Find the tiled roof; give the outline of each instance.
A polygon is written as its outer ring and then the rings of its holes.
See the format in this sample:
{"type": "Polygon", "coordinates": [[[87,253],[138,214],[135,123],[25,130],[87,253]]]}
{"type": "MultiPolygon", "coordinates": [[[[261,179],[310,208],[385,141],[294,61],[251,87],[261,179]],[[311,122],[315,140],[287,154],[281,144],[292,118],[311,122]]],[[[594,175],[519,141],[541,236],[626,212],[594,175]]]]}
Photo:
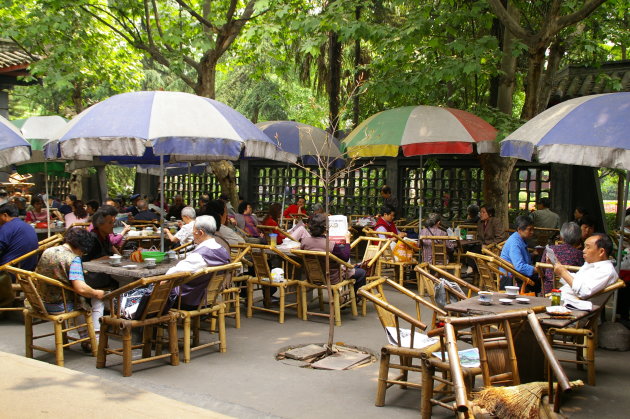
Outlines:
{"type": "Polygon", "coordinates": [[[0,71],[4,70],[8,71],[24,69],[33,61],[32,57],[27,54],[14,43],[8,40],[0,39],[0,71]]]}
{"type": "Polygon", "coordinates": [[[610,78],[615,78],[619,80],[621,84],[621,91],[630,91],[630,60],[607,62],[598,67],[576,66],[569,66],[559,71],[555,78],[552,88],[551,99],[555,104],[572,98],[595,94],[606,93],[618,91],[611,88],[611,83],[606,81],[610,78]]]}

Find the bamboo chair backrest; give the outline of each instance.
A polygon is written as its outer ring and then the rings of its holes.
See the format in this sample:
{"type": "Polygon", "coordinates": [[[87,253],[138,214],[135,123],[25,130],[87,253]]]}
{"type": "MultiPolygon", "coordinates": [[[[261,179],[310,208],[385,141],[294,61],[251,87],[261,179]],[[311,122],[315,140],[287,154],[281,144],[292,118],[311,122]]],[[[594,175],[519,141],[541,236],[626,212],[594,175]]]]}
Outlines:
{"type": "Polygon", "coordinates": [[[483,380],[485,387],[499,385],[511,386],[520,384],[520,379],[512,331],[511,322],[525,320],[528,314],[526,311],[510,313],[500,315],[478,316],[448,319],[447,322],[456,327],[471,327],[474,347],[478,348],[483,380]]]}
{"type": "Polygon", "coordinates": [[[465,256],[473,258],[476,264],[479,277],[479,285],[481,289],[488,291],[493,291],[498,292],[499,286],[500,274],[492,268],[491,263],[493,262],[490,256],[483,255],[468,251],[465,256]]]}
{"type": "Polygon", "coordinates": [[[148,300],[145,307],[138,320],[142,321],[150,317],[154,317],[162,315],[168,302],[171,291],[174,287],[179,285],[184,281],[186,276],[179,281],[160,281],[153,282],[153,290],[149,296],[148,300]],[[174,284],[177,282],[177,285],[174,284]]]}
{"type": "MultiPolygon", "coordinates": [[[[226,282],[230,282],[233,274],[242,267],[241,263],[229,263],[229,264],[203,268],[203,269],[191,274],[182,281],[182,285],[191,282],[203,279],[207,280],[206,293],[206,298],[202,299],[199,304],[198,309],[204,306],[211,306],[215,305],[217,299],[221,292],[225,287],[226,282]]],[[[180,305],[181,299],[180,297],[177,306],[179,309],[180,305]]]]}
{"type": "MultiPolygon", "coordinates": [[[[414,268],[418,273],[429,280],[434,286],[428,289],[430,297],[435,303],[435,285],[442,283],[439,278],[431,273],[429,269],[435,270],[437,268],[433,265],[430,265],[426,263],[422,263],[414,268]]],[[[467,295],[449,287],[444,287],[446,295],[446,303],[447,305],[451,303],[451,298],[453,298],[457,301],[462,300],[467,298],[467,295]]],[[[452,280],[453,276],[447,273],[448,278],[444,279],[452,280]]],[[[440,270],[440,272],[447,272],[440,270]]],[[[460,278],[458,280],[463,282],[460,278]]]]}
{"type": "Polygon", "coordinates": [[[393,327],[397,329],[397,342],[399,347],[401,341],[400,337],[401,319],[410,325],[412,334],[417,329],[424,331],[428,328],[434,329],[438,316],[445,316],[446,312],[423,298],[401,286],[397,283],[387,278],[380,278],[364,286],[359,290],[359,294],[373,303],[380,321],[384,329],[388,327],[393,327]],[[383,285],[387,285],[396,292],[406,296],[415,303],[415,317],[401,310],[389,302],[385,294],[383,285]],[[422,322],[422,307],[425,307],[432,311],[432,317],[429,324],[422,322]]]}
{"type": "MultiPolygon", "coordinates": [[[[455,241],[458,242],[459,237],[451,236],[420,236],[419,239],[422,240],[430,240],[431,244],[432,259],[431,263],[435,265],[445,266],[449,264],[449,257],[447,244],[447,240],[455,241]]],[[[454,263],[459,264],[460,262],[460,253],[456,251],[454,253],[455,259],[454,263]]]]}
{"type": "Polygon", "coordinates": [[[249,243],[246,245],[251,249],[250,252],[255,273],[255,276],[260,280],[271,278],[271,271],[267,261],[268,257],[267,253],[273,253],[279,257],[283,262],[285,269],[285,279],[294,279],[301,265],[297,262],[283,253],[274,246],[249,243]]]}
{"type": "Polygon", "coordinates": [[[544,228],[534,227],[534,239],[538,246],[545,246],[548,244],[553,244],[555,239],[559,234],[559,229],[551,228],[544,228]]]}
{"type": "MultiPolygon", "coordinates": [[[[327,286],[327,276],[325,268],[327,254],[323,251],[319,251],[292,249],[292,253],[302,257],[302,266],[307,278],[310,283],[319,286],[327,286]]],[[[342,265],[349,269],[354,266],[342,260],[336,256],[329,252],[328,255],[329,265],[330,269],[339,269],[340,281],[345,280],[342,276],[348,272],[341,269],[341,265],[342,265]]]]}
{"type": "Polygon", "coordinates": [[[256,227],[263,233],[268,244],[270,241],[269,234],[273,233],[280,234],[281,234],[290,239],[294,241],[297,241],[294,237],[290,235],[287,231],[277,226],[257,225],[256,227]]]}
{"type": "Polygon", "coordinates": [[[496,272],[501,276],[507,276],[509,272],[513,277],[522,281],[521,294],[526,294],[526,285],[532,285],[534,284],[532,280],[526,276],[517,271],[511,263],[501,258],[485,248],[482,248],[482,250],[486,255],[491,257],[491,259],[488,263],[492,270],[496,272]]]}
{"type": "Polygon", "coordinates": [[[71,225],[71,226],[67,228],[66,232],[71,228],[77,227],[80,228],[87,228],[93,223],[89,222],[76,222],[71,225]]]}
{"type": "Polygon", "coordinates": [[[365,242],[365,251],[361,260],[363,266],[365,263],[366,273],[368,277],[373,275],[375,270],[378,266],[379,259],[383,254],[390,247],[391,241],[388,239],[368,237],[366,236],[359,236],[351,245],[351,250],[365,242]]]}
{"type": "MultiPolygon", "coordinates": [[[[491,255],[494,256],[500,256],[502,249],[505,244],[506,240],[499,243],[493,243],[489,245],[484,245],[483,248],[484,249],[492,253],[491,255]]],[[[484,253],[486,253],[487,254],[488,253],[484,251],[484,253]]]]}
{"type": "Polygon", "coordinates": [[[34,312],[40,315],[45,316],[49,315],[39,291],[40,282],[45,282],[47,286],[56,287],[60,289],[64,311],[68,311],[68,303],[72,302],[76,303],[78,299],[72,288],[57,280],[33,272],[9,266],[5,269],[15,275],[17,283],[21,286],[23,292],[34,312]]]}
{"type": "Polygon", "coordinates": [[[264,248],[255,247],[257,248],[251,248],[251,254],[254,270],[256,277],[260,280],[266,279],[270,280],[271,276],[271,271],[268,262],[268,257],[266,253],[264,248]]]}

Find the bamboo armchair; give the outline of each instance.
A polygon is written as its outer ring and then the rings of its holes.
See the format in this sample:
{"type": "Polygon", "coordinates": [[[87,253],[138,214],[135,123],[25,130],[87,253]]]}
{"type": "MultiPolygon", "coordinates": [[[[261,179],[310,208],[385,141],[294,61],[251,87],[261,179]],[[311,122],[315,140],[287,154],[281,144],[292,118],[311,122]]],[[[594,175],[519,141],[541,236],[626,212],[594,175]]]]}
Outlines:
{"type": "Polygon", "coordinates": [[[267,242],[267,243],[271,243],[270,241],[269,234],[273,233],[280,234],[294,241],[298,241],[293,237],[285,230],[277,226],[257,225],[256,227],[263,233],[267,242]]]}
{"type": "Polygon", "coordinates": [[[449,287],[445,287],[446,300],[446,304],[451,304],[451,298],[453,298],[457,301],[472,297],[474,293],[478,293],[481,289],[467,282],[435,265],[426,263],[423,263],[416,266],[415,271],[418,278],[418,284],[423,283],[425,292],[427,289],[432,302],[437,305],[435,297],[435,286],[441,283],[440,278],[443,278],[449,281],[457,283],[463,291],[466,290],[465,293],[461,293],[455,289],[449,287]]]}
{"type": "MultiPolygon", "coordinates": [[[[351,249],[356,249],[358,254],[358,249],[365,244],[365,249],[361,261],[361,268],[366,270],[366,283],[382,278],[381,269],[381,257],[390,245],[391,241],[388,239],[360,236],[351,243],[351,249]]],[[[363,317],[367,315],[367,300],[361,300],[361,313],[363,317]]]]}
{"type": "MultiPolygon", "coordinates": [[[[397,261],[394,256],[391,246],[385,246],[385,249],[381,257],[380,262],[382,266],[391,266],[394,270],[394,278],[401,286],[404,285],[406,273],[411,271],[418,262],[419,258],[414,257],[409,261],[405,262],[397,261]]],[[[368,236],[378,238],[380,234],[389,238],[393,241],[401,241],[414,252],[414,255],[419,255],[420,249],[416,244],[406,241],[400,236],[396,234],[388,232],[378,232],[366,227],[363,232],[368,236]]]]}
{"type": "Polygon", "coordinates": [[[492,260],[488,262],[492,270],[500,275],[499,281],[500,283],[501,278],[510,275],[512,275],[513,285],[517,285],[516,280],[521,281],[521,285],[520,294],[525,294],[527,293],[526,289],[527,285],[534,285],[534,283],[531,279],[517,271],[511,263],[494,254],[494,253],[485,248],[481,248],[483,253],[492,258],[492,260]]]}
{"type": "Polygon", "coordinates": [[[479,278],[479,288],[486,291],[499,292],[499,285],[501,274],[502,274],[494,261],[492,256],[484,255],[468,251],[465,255],[475,261],[479,278]]]}
{"type": "Polygon", "coordinates": [[[33,349],[55,354],[56,365],[64,367],[64,348],[87,342],[91,344],[92,356],[96,356],[97,343],[92,321],[91,312],[85,309],[74,292],[73,288],[59,281],[37,273],[16,268],[8,265],[5,269],[15,275],[16,279],[31,307],[23,308],[25,331],[25,354],[27,358],[33,358],[33,349]],[[64,308],[64,312],[58,313],[49,313],[39,293],[38,288],[43,282],[49,287],[54,287],[60,290],[64,308]],[[54,332],[36,336],[33,332],[33,326],[49,322],[53,324],[54,332]],[[35,340],[54,335],[54,350],[33,344],[35,340]],[[68,332],[77,330],[87,328],[87,337],[76,338],[69,335],[68,332]],[[84,322],[77,324],[76,320],[83,315],[84,322]]]}
{"type": "Polygon", "coordinates": [[[420,381],[409,380],[409,372],[422,372],[421,364],[414,364],[414,360],[420,360],[423,354],[427,354],[440,349],[440,343],[436,342],[427,347],[415,347],[414,342],[417,333],[435,327],[438,315],[442,316],[447,315],[445,311],[436,306],[391,280],[386,278],[380,278],[360,288],[359,295],[373,303],[381,323],[386,332],[394,340],[395,344],[388,344],[382,347],[375,404],[382,407],[385,403],[386,390],[393,385],[400,385],[404,390],[408,387],[419,389],[423,387],[420,381]],[[384,285],[388,285],[392,292],[404,296],[415,304],[415,315],[406,313],[388,301],[384,285]],[[430,322],[422,322],[422,308],[431,310],[432,314],[430,322]],[[409,333],[410,338],[408,346],[402,344],[401,335],[409,333]],[[390,367],[399,370],[400,374],[392,378],[388,377],[390,367]],[[392,362],[391,356],[399,356],[399,363],[392,362]],[[409,329],[402,328],[408,324],[409,329]]]}
{"type": "Polygon", "coordinates": [[[555,411],[559,412],[560,392],[570,391],[570,385],[565,373],[557,360],[534,312],[523,310],[492,315],[452,318],[445,318],[442,340],[448,354],[448,361],[443,361],[426,354],[423,358],[422,368],[423,386],[421,414],[423,418],[430,418],[432,414],[432,406],[437,405],[451,410],[459,417],[467,417],[471,406],[470,395],[473,389],[475,376],[481,372],[484,387],[499,385],[520,385],[520,378],[513,337],[513,328],[519,328],[527,321],[548,363],[548,380],[550,401],[553,397],[553,380],[554,374],[558,382],[555,394],[555,411]],[[457,348],[457,329],[471,328],[474,345],[479,351],[480,367],[462,368],[457,348]],[[441,386],[434,388],[434,381],[440,382],[441,386]]]}
{"type": "Polygon", "coordinates": [[[140,279],[108,293],[103,298],[109,302],[111,314],[101,317],[101,330],[96,363],[96,368],[104,368],[106,364],[106,357],[111,354],[120,355],[123,359],[123,377],[132,376],[132,365],[159,359],[170,358],[170,365],[179,365],[179,357],[177,331],[177,313],[166,310],[171,290],[185,281],[191,274],[183,272],[174,274],[157,276],[140,279]],[[141,312],[135,314],[134,319],[126,319],[121,316],[121,295],[134,289],[146,287],[150,285],[153,287],[151,293],[146,297],[146,304],[141,312]],[[153,329],[163,324],[168,325],[169,343],[169,351],[165,354],[161,354],[160,344],[156,350],[156,354],[151,357],[153,329]],[[131,331],[135,328],[143,328],[142,344],[133,345],[131,339],[131,331]],[[109,337],[116,337],[122,340],[122,348],[109,348],[109,337]],[[142,358],[136,360],[132,359],[132,350],[142,348],[142,358]]]}
{"type": "MultiPolygon", "coordinates": [[[[63,241],[63,237],[61,234],[57,234],[38,242],[38,248],[12,260],[0,266],[0,272],[7,270],[8,267],[15,267],[20,264],[24,260],[36,255],[40,255],[44,250],[59,244],[63,241]]],[[[11,307],[0,307],[0,312],[17,311],[23,311],[22,303],[24,296],[16,297],[22,290],[20,284],[12,280],[11,287],[11,291],[7,297],[10,300],[13,295],[13,302],[9,301],[10,306],[11,307]]]]}
{"type": "Polygon", "coordinates": [[[598,344],[598,327],[601,313],[604,308],[606,303],[613,294],[615,290],[625,287],[624,281],[619,279],[613,284],[607,287],[603,290],[593,295],[588,300],[599,297],[604,299],[599,308],[591,313],[587,318],[578,324],[571,327],[559,328],[549,328],[546,333],[550,343],[554,348],[565,351],[571,351],[575,352],[575,359],[564,358],[558,360],[562,362],[576,364],[578,369],[582,369],[586,364],[587,372],[587,381],[589,385],[596,386],[595,351],[598,344]]]}
{"type": "Polygon", "coordinates": [[[220,353],[226,352],[227,346],[225,324],[225,311],[226,303],[217,301],[225,282],[230,282],[230,276],[235,273],[242,267],[241,263],[232,263],[224,265],[204,268],[192,274],[182,282],[180,286],[189,283],[207,281],[206,292],[206,297],[202,299],[196,309],[186,309],[181,306],[181,296],[170,312],[174,312],[181,321],[181,326],[183,330],[183,355],[184,363],[189,363],[191,359],[191,352],[217,345],[220,353]],[[210,331],[215,330],[218,322],[218,340],[207,342],[200,345],[201,316],[209,316],[211,325],[210,331]]]}
{"type": "Polygon", "coordinates": [[[453,274],[458,277],[461,275],[461,247],[459,244],[459,237],[451,236],[419,236],[419,244],[424,240],[429,240],[431,244],[431,259],[430,263],[443,269],[453,271],[453,274]],[[455,259],[453,262],[449,262],[449,254],[447,245],[447,241],[453,241],[457,244],[453,251],[453,255],[455,259]]]}
{"type": "Polygon", "coordinates": [[[248,279],[247,300],[247,318],[252,317],[254,310],[262,311],[277,314],[279,317],[279,323],[284,323],[286,309],[291,308],[296,308],[298,317],[302,317],[301,310],[301,301],[299,297],[299,283],[296,277],[297,270],[300,266],[300,264],[287,256],[274,246],[253,244],[247,244],[251,249],[251,255],[255,273],[255,276],[248,279]],[[278,256],[283,261],[285,273],[285,282],[273,282],[271,278],[271,270],[268,263],[268,253],[278,256]],[[254,286],[262,287],[263,295],[263,307],[254,305],[254,286]],[[279,290],[279,306],[277,310],[272,308],[271,293],[271,289],[275,289],[279,290]],[[296,295],[296,303],[288,303],[286,300],[289,295],[296,295]]]}
{"type": "Polygon", "coordinates": [[[354,279],[349,278],[343,268],[352,269],[353,265],[343,261],[331,253],[328,254],[329,262],[329,267],[339,269],[340,281],[336,284],[330,284],[332,295],[334,313],[326,312],[323,296],[323,291],[327,289],[329,278],[325,270],[326,256],[326,252],[306,250],[292,249],[292,253],[302,258],[302,266],[307,278],[307,281],[299,281],[299,300],[301,301],[302,315],[302,320],[308,320],[309,315],[325,317],[334,316],[334,321],[336,326],[341,326],[341,309],[347,306],[351,306],[351,310],[353,317],[358,315],[356,303],[356,297],[354,289],[354,279]],[[308,310],[307,290],[316,289],[318,293],[319,305],[320,312],[312,312],[308,310]]]}

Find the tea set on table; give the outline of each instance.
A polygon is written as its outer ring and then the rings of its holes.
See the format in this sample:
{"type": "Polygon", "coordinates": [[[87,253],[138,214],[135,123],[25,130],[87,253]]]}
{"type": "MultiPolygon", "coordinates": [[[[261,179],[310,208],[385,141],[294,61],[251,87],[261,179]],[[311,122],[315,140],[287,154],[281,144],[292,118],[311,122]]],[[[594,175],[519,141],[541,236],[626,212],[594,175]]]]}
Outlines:
{"type": "MultiPolygon", "coordinates": [[[[502,295],[508,298],[499,298],[499,302],[502,304],[509,305],[515,301],[521,304],[528,304],[530,301],[530,299],[525,297],[518,297],[519,287],[517,286],[506,286],[505,289],[506,293],[502,295]]],[[[483,305],[491,305],[492,303],[493,292],[487,291],[480,291],[478,294],[479,303],[483,305]]]]}

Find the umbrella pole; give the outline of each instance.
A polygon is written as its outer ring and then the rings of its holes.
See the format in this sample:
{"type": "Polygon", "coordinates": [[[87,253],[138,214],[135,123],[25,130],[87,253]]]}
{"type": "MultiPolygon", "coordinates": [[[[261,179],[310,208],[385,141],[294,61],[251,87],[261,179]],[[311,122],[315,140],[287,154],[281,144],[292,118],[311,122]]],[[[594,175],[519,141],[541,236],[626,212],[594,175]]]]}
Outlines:
{"type": "MultiPolygon", "coordinates": [[[[620,272],[622,255],[623,250],[624,228],[625,217],[621,218],[618,249],[617,256],[617,263],[616,265],[618,274],[620,272]]],[[[623,199],[623,208],[626,208],[628,197],[628,190],[630,186],[630,170],[627,170],[626,175],[625,185],[623,199]]],[[[612,322],[616,322],[616,315],[618,294],[618,290],[615,290],[613,298],[612,318],[612,322]]]]}
{"type": "Polygon", "coordinates": [[[418,234],[422,228],[423,203],[423,198],[422,200],[423,192],[423,155],[420,155],[420,173],[419,194],[419,227],[418,234]]]}
{"type": "Polygon", "coordinates": [[[45,160],[44,162],[45,176],[45,184],[46,202],[45,202],[47,210],[47,235],[48,239],[51,235],[50,220],[50,213],[49,198],[48,183],[47,168],[47,164],[45,160]]]}
{"type": "Polygon", "coordinates": [[[164,240],[165,242],[164,231],[164,160],[164,156],[160,155],[160,205],[160,251],[164,252],[165,245],[164,240]]]}
{"type": "MultiPolygon", "coordinates": [[[[283,225],[283,217],[285,201],[285,197],[286,193],[285,193],[287,185],[287,176],[285,175],[285,182],[283,182],[282,200],[281,209],[281,216],[279,225],[280,225],[281,229],[283,225]]],[[[288,172],[289,164],[287,162],[286,170],[285,174],[287,172],[288,172]]]]}
{"type": "Polygon", "coordinates": [[[188,199],[189,204],[187,205],[194,207],[193,204],[192,184],[191,175],[191,164],[192,163],[188,162],[188,189],[189,201],[188,199]]]}

